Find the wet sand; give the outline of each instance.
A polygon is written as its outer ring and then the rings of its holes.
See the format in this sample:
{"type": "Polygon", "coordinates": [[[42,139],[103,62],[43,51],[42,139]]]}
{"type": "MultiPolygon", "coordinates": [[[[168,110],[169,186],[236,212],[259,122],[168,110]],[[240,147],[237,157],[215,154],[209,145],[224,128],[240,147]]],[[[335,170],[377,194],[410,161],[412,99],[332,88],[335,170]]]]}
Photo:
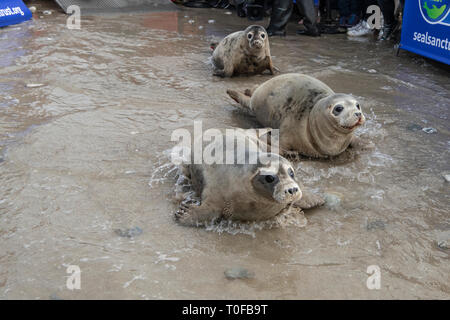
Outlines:
{"type": "Polygon", "coordinates": [[[318,39],[295,36],[295,25],[290,25],[287,38],[271,38],[271,49],[275,65],[283,72],[299,72],[318,77],[337,92],[350,93],[360,98],[368,121],[357,133],[375,144],[377,148],[329,161],[303,160],[296,164],[298,176],[308,188],[327,193],[330,200],[341,199],[340,203],[306,212],[310,223],[304,228],[289,226],[271,229],[228,227],[214,230],[179,226],[172,220],[176,205],[172,200],[176,176],[164,153],[171,147],[170,134],[176,128],[192,128],[193,120],[202,120],[204,128],[255,127],[256,121],[238,110],[225,93],[227,88],[243,89],[270,79],[269,75],[223,79],[211,76],[209,43],[249,24],[248,20],[225,14],[226,10],[185,9],[177,12],[159,12],[135,15],[83,17],[81,30],[65,29],[66,16],[58,12],[33,21],[0,30],[0,298],[5,299],[316,299],[413,299],[450,299],[450,254],[449,184],[442,175],[450,172],[449,74],[442,66],[406,52],[396,57],[391,44],[377,43],[368,39],[352,40],[343,35],[326,35],[318,39]],[[81,269],[81,290],[68,290],[66,267],[77,264],[81,269]],[[368,290],[366,268],[377,264],[381,270],[381,290],[368,290]],[[240,267],[254,274],[251,279],[226,279],[224,271],[240,267]],[[129,239],[116,231],[135,227],[143,232],[129,239]],[[435,128],[437,133],[425,133],[422,128],[435,128]],[[26,84],[44,84],[30,89],[26,84]]]}

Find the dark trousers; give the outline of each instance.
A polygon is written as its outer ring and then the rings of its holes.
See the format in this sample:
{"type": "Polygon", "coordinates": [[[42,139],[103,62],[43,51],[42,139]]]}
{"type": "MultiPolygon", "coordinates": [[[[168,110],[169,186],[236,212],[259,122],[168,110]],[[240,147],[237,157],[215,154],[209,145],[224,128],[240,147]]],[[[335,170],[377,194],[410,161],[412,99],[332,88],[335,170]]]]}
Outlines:
{"type": "Polygon", "coordinates": [[[384,24],[387,25],[391,25],[395,23],[395,15],[394,17],[395,11],[395,1],[393,0],[378,0],[378,5],[379,5],[384,18],[384,24]]]}
{"type": "MultiPolygon", "coordinates": [[[[288,22],[293,10],[293,5],[292,0],[274,0],[272,3],[272,11],[269,24],[268,29],[275,31],[284,30],[288,22]]],[[[304,24],[307,29],[316,28],[316,14],[314,4],[314,0],[297,0],[297,6],[300,12],[304,17],[304,24]]]]}
{"type": "Polygon", "coordinates": [[[317,17],[315,9],[314,0],[297,0],[296,3],[301,15],[305,16],[304,17],[304,26],[308,29],[315,29],[317,28],[316,23],[317,17]]]}
{"type": "Polygon", "coordinates": [[[359,14],[361,9],[360,6],[360,1],[358,0],[338,0],[338,6],[340,15],[346,17],[351,15],[352,14],[358,15],[359,14]]]}
{"type": "Polygon", "coordinates": [[[372,14],[373,13],[368,14],[367,12],[367,8],[372,5],[378,5],[378,1],[376,0],[364,0],[361,7],[362,15],[364,20],[367,20],[372,14]]]}

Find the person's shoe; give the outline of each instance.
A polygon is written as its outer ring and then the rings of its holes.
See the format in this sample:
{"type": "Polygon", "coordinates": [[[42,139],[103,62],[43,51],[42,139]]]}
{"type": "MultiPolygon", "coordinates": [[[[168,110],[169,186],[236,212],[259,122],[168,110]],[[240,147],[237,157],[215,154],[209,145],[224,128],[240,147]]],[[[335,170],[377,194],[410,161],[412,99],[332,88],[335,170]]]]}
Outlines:
{"type": "Polygon", "coordinates": [[[358,26],[360,27],[358,28],[354,28],[350,30],[350,28],[347,32],[347,35],[350,36],[358,37],[367,35],[371,33],[372,31],[367,21],[363,20],[358,26]]]}
{"type": "Polygon", "coordinates": [[[347,31],[355,30],[360,28],[364,21],[365,23],[365,20],[364,20],[360,20],[359,23],[353,26],[348,28],[347,31]]]}
{"type": "Polygon", "coordinates": [[[320,37],[320,32],[317,27],[313,28],[309,28],[297,30],[296,33],[299,35],[305,35],[315,37],[320,37]]]}
{"type": "Polygon", "coordinates": [[[355,14],[351,14],[347,21],[347,27],[351,27],[355,26],[358,22],[359,21],[359,17],[355,14]]]}
{"type": "Polygon", "coordinates": [[[276,36],[282,36],[282,37],[286,36],[286,32],[283,28],[283,30],[274,30],[270,28],[267,28],[266,30],[269,37],[276,36]]]}
{"type": "Polygon", "coordinates": [[[380,38],[381,41],[385,41],[390,39],[390,37],[392,34],[396,26],[396,23],[395,23],[388,25],[384,25],[382,29],[382,34],[380,38]]]}

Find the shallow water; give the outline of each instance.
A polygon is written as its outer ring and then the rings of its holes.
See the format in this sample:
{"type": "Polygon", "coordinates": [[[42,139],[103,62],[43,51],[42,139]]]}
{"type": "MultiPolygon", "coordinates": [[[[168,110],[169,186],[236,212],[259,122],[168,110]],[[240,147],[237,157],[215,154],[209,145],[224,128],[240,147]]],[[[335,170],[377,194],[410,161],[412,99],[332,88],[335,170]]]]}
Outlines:
{"type": "MultiPolygon", "coordinates": [[[[404,52],[397,58],[390,45],[377,43],[370,40],[353,41],[340,34],[313,39],[292,36],[270,39],[275,64],[283,72],[300,72],[315,76],[338,92],[351,93],[361,99],[368,121],[357,133],[375,142],[376,150],[349,154],[332,161],[302,161],[296,164],[303,183],[311,189],[327,193],[329,198],[342,200],[334,206],[327,206],[306,212],[309,222],[305,228],[293,226],[260,230],[260,226],[199,229],[179,226],[172,219],[176,204],[172,200],[177,171],[168,163],[166,152],[172,145],[169,135],[177,128],[192,128],[193,120],[202,120],[204,128],[234,126],[248,128],[255,126],[253,119],[238,111],[225,92],[226,88],[251,87],[271,77],[262,76],[219,79],[211,75],[209,42],[247,26],[248,21],[218,10],[187,9],[183,11],[83,18],[81,31],[64,28],[66,16],[58,13],[17,26],[0,29],[0,298],[58,299],[97,298],[143,299],[192,298],[258,299],[333,298],[450,298],[449,244],[450,240],[449,187],[442,174],[450,173],[449,74],[442,66],[404,52]],[[77,264],[81,269],[81,290],[68,290],[66,267],[77,264]],[[366,268],[377,264],[381,270],[381,290],[368,290],[366,268]],[[241,267],[255,275],[250,279],[227,280],[224,271],[241,267]],[[423,127],[434,127],[438,133],[425,134],[423,127]],[[123,236],[128,228],[142,231],[123,236]],[[26,84],[44,84],[30,89],[26,84]]],[[[295,34],[295,26],[290,25],[290,34],[295,34]]]]}

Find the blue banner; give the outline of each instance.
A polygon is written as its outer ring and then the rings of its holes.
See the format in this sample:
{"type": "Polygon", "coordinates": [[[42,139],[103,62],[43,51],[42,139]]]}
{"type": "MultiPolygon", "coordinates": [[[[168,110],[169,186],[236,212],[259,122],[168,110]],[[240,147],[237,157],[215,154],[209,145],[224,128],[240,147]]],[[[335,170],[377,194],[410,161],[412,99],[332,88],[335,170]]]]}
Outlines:
{"type": "Polygon", "coordinates": [[[400,48],[437,60],[450,65],[450,0],[405,0],[400,48]]]}
{"type": "Polygon", "coordinates": [[[0,27],[9,26],[7,25],[17,24],[32,18],[32,14],[25,4],[20,0],[0,0],[0,27]]]}

